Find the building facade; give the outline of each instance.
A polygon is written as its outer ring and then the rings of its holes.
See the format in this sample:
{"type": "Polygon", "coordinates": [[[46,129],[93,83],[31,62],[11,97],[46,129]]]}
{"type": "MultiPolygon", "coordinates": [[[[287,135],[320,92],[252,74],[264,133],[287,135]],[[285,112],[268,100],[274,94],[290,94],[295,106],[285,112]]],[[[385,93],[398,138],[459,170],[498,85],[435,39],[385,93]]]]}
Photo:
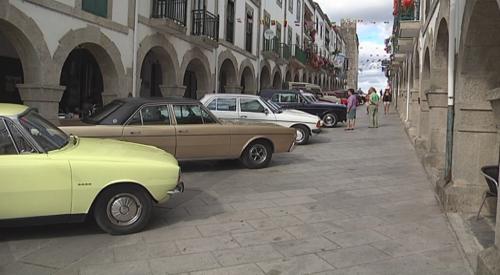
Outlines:
{"type": "Polygon", "coordinates": [[[306,81],[320,85],[325,89],[343,88],[344,65],[334,69],[333,59],[344,50],[344,41],[317,4],[309,0],[153,0],[149,1],[83,0],[11,0],[0,2],[0,102],[23,103],[38,108],[43,115],[56,123],[61,117],[83,116],[116,98],[131,96],[154,97],[172,95],[199,98],[208,93],[256,93],[263,88],[283,88],[288,81],[306,81]],[[320,39],[315,39],[315,31],[320,28],[320,39]],[[308,24],[316,20],[316,25],[308,24]]]}
{"type": "MultiPolygon", "coordinates": [[[[424,1],[395,1],[394,12],[395,16],[394,33],[392,39],[393,54],[389,74],[395,92],[399,112],[429,174],[433,179],[437,192],[446,211],[463,213],[476,212],[481,205],[484,191],[488,188],[481,173],[481,167],[488,165],[499,165],[500,135],[500,0],[426,0],[424,1]]],[[[500,254],[498,248],[500,241],[500,225],[497,221],[496,232],[496,244],[479,255],[478,274],[497,274],[500,267],[500,254]]],[[[487,200],[487,211],[498,217],[496,198],[487,200]]]]}

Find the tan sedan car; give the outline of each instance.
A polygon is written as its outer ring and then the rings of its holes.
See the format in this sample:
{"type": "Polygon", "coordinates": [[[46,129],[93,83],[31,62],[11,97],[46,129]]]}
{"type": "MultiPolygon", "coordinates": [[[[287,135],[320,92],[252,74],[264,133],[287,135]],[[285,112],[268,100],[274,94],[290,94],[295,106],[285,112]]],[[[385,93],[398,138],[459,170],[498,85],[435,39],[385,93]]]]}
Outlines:
{"type": "Polygon", "coordinates": [[[113,101],[96,114],[80,122],[71,124],[65,121],[61,129],[69,134],[86,137],[112,138],[155,146],[165,150],[181,160],[240,159],[245,166],[252,169],[264,168],[270,163],[273,153],[291,152],[295,144],[295,130],[269,124],[247,124],[223,123],[217,120],[213,114],[197,101],[180,98],[160,98],[156,99],[134,98],[128,98],[113,101]]]}

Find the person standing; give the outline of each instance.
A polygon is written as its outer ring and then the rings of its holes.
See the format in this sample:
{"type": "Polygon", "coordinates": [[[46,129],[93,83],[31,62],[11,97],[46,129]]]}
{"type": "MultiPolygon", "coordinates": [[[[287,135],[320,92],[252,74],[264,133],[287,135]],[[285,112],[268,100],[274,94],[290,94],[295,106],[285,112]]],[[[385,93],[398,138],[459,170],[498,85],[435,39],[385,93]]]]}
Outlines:
{"type": "Polygon", "coordinates": [[[389,89],[386,89],[383,96],[384,114],[384,115],[388,115],[390,111],[390,107],[392,100],[392,95],[389,89]]]}
{"type": "Polygon", "coordinates": [[[348,92],[347,107],[347,111],[348,127],[344,130],[348,131],[352,131],[355,127],[356,117],[357,106],[358,102],[357,97],[354,93],[354,89],[349,89],[348,92]]]}
{"type": "Polygon", "coordinates": [[[377,128],[379,127],[378,118],[378,106],[380,99],[380,98],[376,90],[373,87],[369,89],[373,91],[369,97],[369,107],[368,105],[369,113],[369,128],[377,128]]]}

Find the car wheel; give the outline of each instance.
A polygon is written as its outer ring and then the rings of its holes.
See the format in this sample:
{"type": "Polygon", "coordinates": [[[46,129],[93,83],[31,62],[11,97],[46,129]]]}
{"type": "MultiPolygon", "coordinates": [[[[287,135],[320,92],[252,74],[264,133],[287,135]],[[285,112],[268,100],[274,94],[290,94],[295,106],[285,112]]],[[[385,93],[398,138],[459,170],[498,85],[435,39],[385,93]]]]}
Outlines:
{"type": "Polygon", "coordinates": [[[245,166],[250,169],[259,169],[264,168],[268,166],[272,158],[272,151],[271,147],[268,142],[264,141],[256,141],[248,145],[243,154],[241,158],[242,161],[245,166]]]}
{"type": "Polygon", "coordinates": [[[335,127],[336,126],[338,122],[338,118],[336,114],[332,113],[327,113],[327,114],[323,116],[324,125],[329,128],[335,127]]]}
{"type": "Polygon", "coordinates": [[[299,145],[304,145],[309,143],[310,136],[310,132],[308,128],[306,126],[300,125],[296,125],[292,127],[296,130],[296,143],[299,145]]]}
{"type": "Polygon", "coordinates": [[[141,231],[147,224],[151,216],[152,200],[146,192],[140,188],[128,185],[121,185],[103,191],[99,196],[94,206],[94,217],[99,227],[103,230],[113,235],[119,235],[135,233],[141,231]]]}

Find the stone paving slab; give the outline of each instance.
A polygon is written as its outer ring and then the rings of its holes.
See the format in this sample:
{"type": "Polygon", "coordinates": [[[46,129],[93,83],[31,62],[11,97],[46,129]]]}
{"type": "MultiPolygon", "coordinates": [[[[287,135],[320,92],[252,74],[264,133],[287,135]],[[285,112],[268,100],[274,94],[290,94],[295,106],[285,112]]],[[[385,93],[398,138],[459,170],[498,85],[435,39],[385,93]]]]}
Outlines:
{"type": "Polygon", "coordinates": [[[155,207],[151,223],[143,232],[126,236],[110,236],[100,231],[94,223],[6,229],[0,229],[0,274],[76,274],[264,274],[268,275],[289,274],[389,274],[471,274],[462,252],[449,228],[448,221],[438,206],[434,193],[396,115],[382,117],[380,129],[367,129],[366,115],[360,114],[359,129],[346,133],[342,128],[326,129],[322,134],[314,136],[310,145],[297,147],[293,153],[275,155],[271,167],[257,171],[245,169],[235,161],[208,161],[182,164],[187,190],[167,203],[155,207]]]}

